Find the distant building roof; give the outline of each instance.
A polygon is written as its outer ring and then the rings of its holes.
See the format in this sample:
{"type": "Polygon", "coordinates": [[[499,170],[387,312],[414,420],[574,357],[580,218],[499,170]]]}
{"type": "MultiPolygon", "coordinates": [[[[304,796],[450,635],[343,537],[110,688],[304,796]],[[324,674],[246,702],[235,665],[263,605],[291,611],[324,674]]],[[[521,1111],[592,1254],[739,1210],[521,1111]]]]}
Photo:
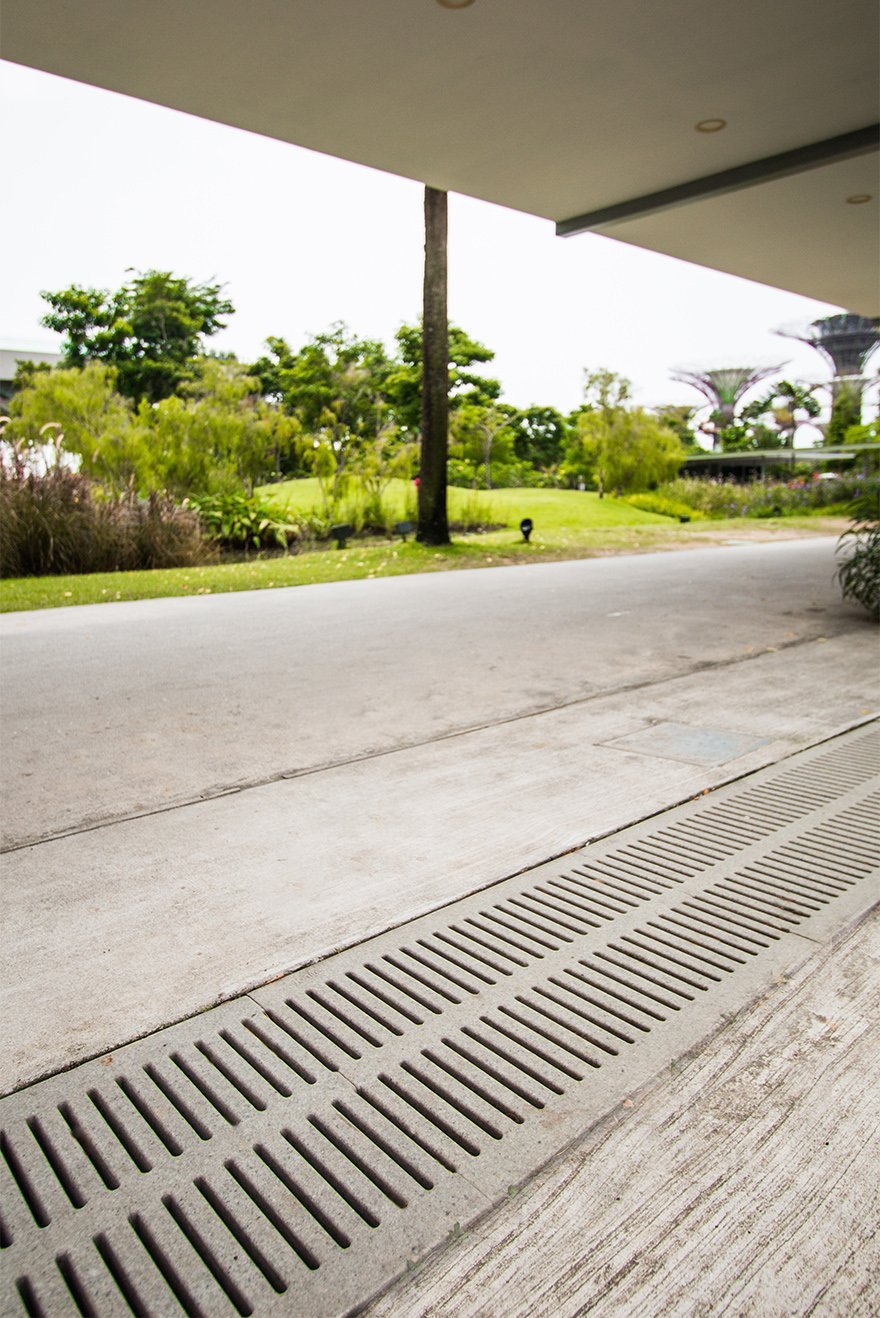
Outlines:
{"type": "Polygon", "coordinates": [[[23,361],[54,366],[62,360],[62,354],[58,352],[17,348],[0,347],[0,383],[5,384],[12,381],[15,375],[18,363],[23,361]]]}

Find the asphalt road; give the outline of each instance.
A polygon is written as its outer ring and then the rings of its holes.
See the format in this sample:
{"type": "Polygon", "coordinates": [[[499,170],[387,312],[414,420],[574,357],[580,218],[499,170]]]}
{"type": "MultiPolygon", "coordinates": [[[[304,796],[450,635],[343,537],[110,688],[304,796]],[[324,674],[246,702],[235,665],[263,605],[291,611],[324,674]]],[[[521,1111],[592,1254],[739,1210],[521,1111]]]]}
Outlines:
{"type": "Polygon", "coordinates": [[[834,579],[834,541],[825,538],[775,543],[734,543],[726,547],[195,598],[119,603],[6,615],[1,619],[4,847],[17,846],[134,815],[151,813],[222,792],[427,742],[619,690],[654,683],[771,650],[866,628],[863,613],[842,601],[834,579]]]}

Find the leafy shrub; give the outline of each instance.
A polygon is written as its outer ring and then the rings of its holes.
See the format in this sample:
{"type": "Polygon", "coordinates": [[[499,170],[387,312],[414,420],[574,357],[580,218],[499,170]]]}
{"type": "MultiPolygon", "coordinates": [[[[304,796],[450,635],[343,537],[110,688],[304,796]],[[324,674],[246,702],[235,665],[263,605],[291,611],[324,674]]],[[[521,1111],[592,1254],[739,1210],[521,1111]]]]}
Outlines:
{"type": "Polygon", "coordinates": [[[842,510],[842,506],[857,498],[869,482],[862,475],[848,474],[832,480],[797,479],[790,481],[740,483],[692,478],[681,478],[665,483],[658,488],[657,494],[715,518],[744,517],[768,518],[799,514],[835,513],[842,510]]]}
{"type": "Polygon", "coordinates": [[[197,517],[165,496],[154,495],[144,501],[131,494],[109,497],[82,475],[57,466],[40,475],[15,458],[0,460],[0,576],[9,577],[70,574],[197,565],[208,561],[212,555],[202,538],[197,517]]]}
{"type": "Polygon", "coordinates": [[[848,555],[839,562],[837,575],[844,596],[862,604],[876,620],[880,621],[880,483],[865,491],[851,506],[852,524],[841,536],[838,542],[838,553],[848,550],[848,555]]]}
{"type": "Polygon", "coordinates": [[[644,511],[676,519],[682,522],[687,522],[693,519],[701,519],[705,516],[703,512],[685,503],[658,492],[648,492],[627,496],[624,500],[631,505],[644,511]]]}
{"type": "Polygon", "coordinates": [[[455,505],[453,515],[450,521],[450,530],[462,532],[482,532],[498,529],[504,524],[492,519],[492,515],[489,505],[478,493],[471,493],[465,498],[458,500],[455,505]]]}
{"type": "Polygon", "coordinates": [[[289,543],[299,537],[299,527],[287,519],[279,509],[252,496],[230,493],[189,496],[185,503],[198,514],[205,536],[226,549],[264,549],[268,547],[287,548],[289,543]]]}
{"type": "MultiPolygon", "coordinates": [[[[556,488],[559,482],[552,472],[538,470],[526,461],[515,460],[510,462],[492,462],[491,467],[492,488],[556,488]]],[[[448,461],[447,479],[450,486],[462,488],[487,489],[485,463],[477,463],[464,459],[451,457],[448,461]]]]}

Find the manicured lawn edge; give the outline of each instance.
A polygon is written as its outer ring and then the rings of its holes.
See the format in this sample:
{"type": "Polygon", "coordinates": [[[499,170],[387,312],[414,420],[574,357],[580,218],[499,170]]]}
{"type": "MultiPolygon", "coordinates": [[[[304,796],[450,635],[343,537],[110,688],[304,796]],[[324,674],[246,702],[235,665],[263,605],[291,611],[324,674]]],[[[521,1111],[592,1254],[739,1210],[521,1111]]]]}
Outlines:
{"type": "Polygon", "coordinates": [[[457,536],[451,546],[437,549],[409,542],[351,541],[345,550],[330,549],[244,562],[148,571],[0,580],[0,613],[155,598],[184,597],[355,580],[449,570],[523,564],[719,544],[739,534],[758,539],[822,534],[839,535],[847,524],[843,519],[811,516],[774,519],[740,519],[704,521],[681,525],[667,519],[619,527],[553,529],[525,544],[517,532],[509,528],[477,536],[457,536]]]}

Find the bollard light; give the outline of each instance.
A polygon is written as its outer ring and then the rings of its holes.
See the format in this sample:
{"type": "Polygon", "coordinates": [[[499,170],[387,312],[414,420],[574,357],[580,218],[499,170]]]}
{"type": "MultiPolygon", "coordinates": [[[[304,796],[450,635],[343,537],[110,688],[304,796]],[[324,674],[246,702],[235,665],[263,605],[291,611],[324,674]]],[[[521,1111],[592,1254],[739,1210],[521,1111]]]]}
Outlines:
{"type": "Polygon", "coordinates": [[[520,524],[520,529],[524,539],[524,541],[528,543],[533,529],[533,521],[529,518],[523,518],[520,524]]]}
{"type": "Polygon", "coordinates": [[[337,548],[341,550],[345,548],[347,540],[354,534],[353,527],[349,524],[338,524],[330,527],[330,535],[337,541],[337,548]]]}

